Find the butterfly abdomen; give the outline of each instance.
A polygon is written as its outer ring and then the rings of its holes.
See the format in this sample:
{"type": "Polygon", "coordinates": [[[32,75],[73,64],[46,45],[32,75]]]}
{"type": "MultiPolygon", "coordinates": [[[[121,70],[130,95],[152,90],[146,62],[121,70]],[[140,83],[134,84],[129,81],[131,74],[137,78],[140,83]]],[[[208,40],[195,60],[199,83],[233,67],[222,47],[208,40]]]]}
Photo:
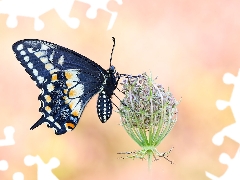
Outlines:
{"type": "Polygon", "coordinates": [[[111,96],[107,95],[105,91],[103,90],[104,91],[100,92],[98,97],[97,104],[97,110],[98,116],[101,122],[104,123],[109,119],[112,113],[112,105],[111,96]]]}

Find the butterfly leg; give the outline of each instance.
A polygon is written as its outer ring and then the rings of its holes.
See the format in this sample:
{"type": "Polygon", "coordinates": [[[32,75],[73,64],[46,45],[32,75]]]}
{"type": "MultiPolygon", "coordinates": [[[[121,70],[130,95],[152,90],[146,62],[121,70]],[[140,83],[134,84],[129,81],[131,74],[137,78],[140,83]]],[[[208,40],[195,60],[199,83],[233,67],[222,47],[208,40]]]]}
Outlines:
{"type": "MultiPolygon", "coordinates": [[[[141,76],[142,75],[134,76],[126,74],[121,74],[117,73],[117,78],[116,85],[117,85],[119,80],[120,80],[121,77],[133,78],[137,78],[141,76]]],[[[125,94],[125,93],[121,91],[117,86],[116,88],[117,90],[122,93],[125,94]]],[[[115,94],[115,96],[116,96],[116,95],[115,94]]]]}
{"type": "Polygon", "coordinates": [[[125,95],[126,94],[117,87],[117,90],[123,94],[125,95]]]}
{"type": "Polygon", "coordinates": [[[124,106],[128,106],[123,102],[122,101],[115,93],[112,94],[116,97],[117,97],[117,98],[124,106]]]}
{"type": "Polygon", "coordinates": [[[111,103],[119,110],[118,106],[113,102],[111,103]]]}
{"type": "Polygon", "coordinates": [[[134,76],[126,74],[119,74],[119,77],[123,77],[132,78],[137,78],[142,76],[140,75],[134,76]]]}

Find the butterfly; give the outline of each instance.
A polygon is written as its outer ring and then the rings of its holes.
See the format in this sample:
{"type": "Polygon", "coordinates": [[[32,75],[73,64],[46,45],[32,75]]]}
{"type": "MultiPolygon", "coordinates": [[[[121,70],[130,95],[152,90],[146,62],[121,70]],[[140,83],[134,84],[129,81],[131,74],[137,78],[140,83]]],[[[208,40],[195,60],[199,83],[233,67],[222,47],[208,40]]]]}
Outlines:
{"type": "Polygon", "coordinates": [[[114,93],[114,90],[117,88],[118,82],[121,76],[115,69],[115,67],[111,65],[112,55],[115,44],[115,39],[113,36],[113,46],[110,61],[110,67],[106,70],[93,61],[82,55],[72,50],[47,41],[35,39],[26,39],[15,42],[12,47],[17,59],[25,69],[25,70],[36,83],[37,87],[42,90],[38,98],[41,103],[39,110],[42,114],[41,118],[30,128],[32,130],[45,122],[49,128],[53,128],[55,130],[55,134],[60,135],[65,133],[74,129],[78,123],[84,109],[87,104],[95,94],[99,93],[97,104],[97,110],[98,116],[101,122],[104,123],[110,118],[113,108],[111,98],[114,93]]]}

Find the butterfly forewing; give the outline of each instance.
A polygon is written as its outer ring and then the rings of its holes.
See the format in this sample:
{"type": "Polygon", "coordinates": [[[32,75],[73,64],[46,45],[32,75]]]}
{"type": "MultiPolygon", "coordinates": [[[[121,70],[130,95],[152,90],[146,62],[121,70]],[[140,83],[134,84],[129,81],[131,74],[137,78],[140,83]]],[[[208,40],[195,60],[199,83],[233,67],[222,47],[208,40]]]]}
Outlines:
{"type": "Polygon", "coordinates": [[[38,87],[42,87],[41,86],[47,76],[52,73],[58,70],[79,69],[83,69],[87,72],[96,73],[94,74],[103,73],[103,74],[107,72],[104,69],[96,63],[87,58],[82,55],[61,46],[48,42],[40,40],[35,40],[28,39],[24,40],[17,41],[13,46],[13,50],[16,54],[17,58],[25,68],[32,78],[36,82],[38,87]]]}
{"type": "Polygon", "coordinates": [[[43,123],[47,123],[49,128],[54,128],[56,134],[62,134],[69,130],[74,129],[77,124],[86,105],[93,95],[97,93],[103,89],[103,85],[106,81],[108,72],[102,68],[97,64],[89,59],[73,51],[49,42],[38,40],[23,40],[16,42],[13,46],[13,50],[16,54],[17,58],[28,73],[42,91],[38,98],[41,102],[41,106],[39,110],[44,115],[30,128],[33,129],[43,123]]]}

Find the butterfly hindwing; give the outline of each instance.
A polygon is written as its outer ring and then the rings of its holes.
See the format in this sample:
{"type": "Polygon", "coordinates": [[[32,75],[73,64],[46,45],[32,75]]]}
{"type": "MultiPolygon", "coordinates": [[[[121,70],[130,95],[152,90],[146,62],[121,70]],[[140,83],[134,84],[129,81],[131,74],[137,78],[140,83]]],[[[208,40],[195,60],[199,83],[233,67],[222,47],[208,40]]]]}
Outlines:
{"type": "Polygon", "coordinates": [[[97,64],[89,59],[75,52],[63,47],[45,41],[37,40],[23,40],[17,42],[12,46],[17,58],[28,73],[42,91],[38,99],[42,102],[39,111],[44,115],[30,128],[33,129],[43,123],[47,123],[49,128],[54,128],[56,134],[62,134],[75,128],[86,105],[93,96],[94,95],[103,89],[103,85],[106,80],[107,72],[97,64]]]}
{"type": "Polygon", "coordinates": [[[97,81],[89,81],[89,77],[87,82],[83,79],[81,79],[81,76],[89,76],[89,75],[79,70],[75,70],[69,69],[71,70],[59,71],[52,74],[52,78],[47,80],[43,87],[42,92],[39,97],[39,99],[41,102],[41,106],[39,110],[44,114],[39,121],[34,124],[31,128],[32,130],[38,126],[43,123],[47,123],[49,128],[54,128],[56,134],[62,134],[66,132],[75,128],[84,109],[89,100],[93,97],[93,95],[97,93],[101,87],[101,83],[97,81]]]}

